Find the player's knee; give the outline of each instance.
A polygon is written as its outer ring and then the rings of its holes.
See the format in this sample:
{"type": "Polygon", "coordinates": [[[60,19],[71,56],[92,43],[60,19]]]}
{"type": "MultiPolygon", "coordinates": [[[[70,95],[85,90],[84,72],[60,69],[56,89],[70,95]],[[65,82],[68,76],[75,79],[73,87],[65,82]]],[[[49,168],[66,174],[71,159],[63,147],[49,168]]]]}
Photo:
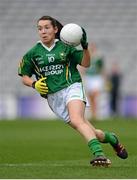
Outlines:
{"type": "Polygon", "coordinates": [[[79,127],[80,127],[85,123],[84,120],[80,119],[71,119],[70,124],[71,122],[71,126],[75,129],[79,129],[79,127]]]}

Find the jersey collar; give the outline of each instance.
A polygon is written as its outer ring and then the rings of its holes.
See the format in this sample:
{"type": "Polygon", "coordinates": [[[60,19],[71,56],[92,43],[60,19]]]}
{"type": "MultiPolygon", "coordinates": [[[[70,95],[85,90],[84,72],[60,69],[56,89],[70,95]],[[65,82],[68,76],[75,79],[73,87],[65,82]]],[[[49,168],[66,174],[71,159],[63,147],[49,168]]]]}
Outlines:
{"type": "Polygon", "coordinates": [[[53,44],[50,48],[48,47],[44,44],[43,43],[40,39],[37,43],[40,43],[46,50],[51,51],[55,46],[57,41],[58,42],[60,40],[56,39],[55,39],[53,44]]]}

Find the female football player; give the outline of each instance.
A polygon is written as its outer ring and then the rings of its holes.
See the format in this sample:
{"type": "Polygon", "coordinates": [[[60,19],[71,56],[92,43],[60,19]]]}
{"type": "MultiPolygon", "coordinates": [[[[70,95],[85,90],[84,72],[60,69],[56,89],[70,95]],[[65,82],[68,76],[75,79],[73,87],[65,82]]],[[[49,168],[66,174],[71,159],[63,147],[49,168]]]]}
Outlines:
{"type": "Polygon", "coordinates": [[[109,159],[105,157],[104,153],[101,146],[100,142],[106,143],[110,143],[121,158],[127,158],[127,153],[125,149],[119,142],[116,136],[109,132],[104,132],[100,130],[95,129],[84,117],[85,107],[86,101],[85,94],[80,75],[77,69],[77,65],[80,64],[81,66],[88,67],[90,66],[90,52],[89,54],[87,39],[85,30],[83,28],[83,36],[81,42],[82,50],[78,50],[71,46],[65,44],[59,40],[59,33],[62,27],[61,23],[60,23],[53,18],[49,16],[42,16],[37,22],[38,33],[40,37],[40,41],[36,42],[38,43],[26,53],[23,58],[19,68],[19,73],[22,77],[22,81],[24,85],[34,88],[39,94],[47,100],[50,107],[54,113],[62,119],[69,125],[77,131],[84,137],[88,144],[89,148],[93,154],[93,159],[89,162],[94,166],[107,166],[111,163],[109,159]],[[35,81],[32,79],[32,75],[37,76],[35,81]]]}

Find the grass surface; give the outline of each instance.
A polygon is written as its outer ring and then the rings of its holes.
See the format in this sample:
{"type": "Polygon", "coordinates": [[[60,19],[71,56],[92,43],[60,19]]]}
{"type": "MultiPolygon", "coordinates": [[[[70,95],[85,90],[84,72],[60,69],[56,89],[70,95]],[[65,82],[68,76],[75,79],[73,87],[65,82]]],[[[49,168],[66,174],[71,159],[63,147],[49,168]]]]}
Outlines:
{"type": "Polygon", "coordinates": [[[111,178],[116,179],[137,178],[137,121],[130,119],[127,120],[123,119],[118,120],[111,120],[96,122],[92,123],[96,126],[94,127],[100,128],[104,130],[109,130],[114,132],[118,134],[121,140],[124,144],[128,150],[129,154],[129,158],[126,160],[122,160],[117,157],[114,153],[112,148],[107,144],[102,145],[107,157],[109,157],[112,162],[112,166],[109,168],[97,168],[90,166],[89,162],[92,157],[84,139],[77,133],[65,124],[59,121],[18,120],[14,121],[0,121],[0,178],[14,179],[18,178],[31,179],[43,179],[41,178],[48,179],[53,178],[60,179],[64,178],[65,179],[72,178],[77,179],[99,179],[97,178],[106,179],[111,178]]]}

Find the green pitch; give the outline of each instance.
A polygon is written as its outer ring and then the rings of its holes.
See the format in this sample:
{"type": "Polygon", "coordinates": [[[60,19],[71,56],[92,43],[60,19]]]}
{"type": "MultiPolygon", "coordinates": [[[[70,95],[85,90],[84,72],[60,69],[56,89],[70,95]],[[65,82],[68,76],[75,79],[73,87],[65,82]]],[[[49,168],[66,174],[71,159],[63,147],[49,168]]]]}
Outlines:
{"type": "Polygon", "coordinates": [[[114,153],[112,148],[108,145],[103,144],[103,148],[108,156],[112,162],[112,166],[109,168],[97,168],[90,166],[89,162],[91,158],[89,150],[83,138],[73,130],[62,122],[60,121],[42,121],[34,120],[36,121],[29,120],[7,121],[0,121],[0,179],[12,178],[13,179],[17,178],[32,179],[48,179],[52,178],[60,179],[64,178],[65,179],[71,178],[78,179],[94,179],[103,178],[107,179],[110,178],[117,179],[124,178],[122,179],[130,178],[128,179],[137,178],[137,121],[130,119],[118,119],[114,120],[110,120],[97,122],[94,122],[94,124],[97,128],[101,128],[105,130],[110,130],[116,132],[120,137],[120,139],[124,144],[128,150],[129,154],[129,158],[126,160],[122,160],[117,157],[114,153]]]}

